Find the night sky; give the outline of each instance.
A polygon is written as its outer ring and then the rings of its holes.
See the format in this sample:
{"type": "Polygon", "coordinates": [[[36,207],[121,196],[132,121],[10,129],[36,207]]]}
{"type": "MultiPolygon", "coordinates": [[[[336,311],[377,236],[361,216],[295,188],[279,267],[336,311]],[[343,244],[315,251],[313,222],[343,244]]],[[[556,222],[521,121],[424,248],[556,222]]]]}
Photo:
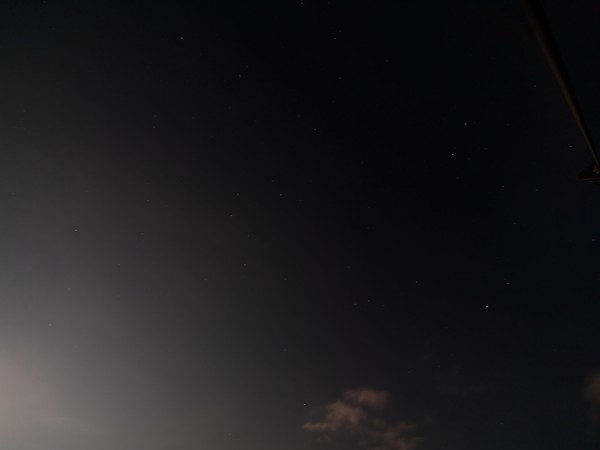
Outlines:
{"type": "MultiPolygon", "coordinates": [[[[7,450],[593,450],[600,446],[600,188],[576,177],[592,160],[518,1],[402,1],[398,2],[298,1],[141,1],[10,0],[0,6],[0,449],[7,450]]],[[[543,3],[593,136],[600,142],[600,8],[594,0],[547,1],[543,3]]]]}

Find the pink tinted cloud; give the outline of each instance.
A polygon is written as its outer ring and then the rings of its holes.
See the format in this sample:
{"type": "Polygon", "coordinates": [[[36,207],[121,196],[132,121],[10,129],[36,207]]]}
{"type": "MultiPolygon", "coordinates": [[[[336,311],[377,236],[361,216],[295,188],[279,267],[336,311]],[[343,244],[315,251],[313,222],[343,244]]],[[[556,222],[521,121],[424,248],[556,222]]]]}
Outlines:
{"type": "Polygon", "coordinates": [[[379,410],[384,408],[387,406],[389,399],[389,391],[379,391],[366,388],[362,389],[346,390],[343,395],[343,399],[345,402],[357,404],[366,407],[379,410]]]}
{"type": "Polygon", "coordinates": [[[596,405],[596,406],[600,405],[600,373],[596,373],[590,378],[588,383],[585,389],[584,394],[585,399],[592,405],[596,405]]]}
{"type": "Polygon", "coordinates": [[[583,393],[584,399],[588,402],[589,432],[598,438],[600,438],[600,373],[596,373],[590,377],[583,393]]]}
{"type": "Polygon", "coordinates": [[[369,389],[345,390],[342,399],[325,405],[321,408],[324,414],[323,420],[307,422],[303,426],[304,430],[310,432],[333,433],[350,433],[361,442],[370,450],[415,450],[424,439],[415,435],[416,425],[404,422],[390,423],[377,417],[373,410],[378,411],[384,409],[389,401],[389,392],[369,389]]]}
{"type": "Polygon", "coordinates": [[[383,423],[381,429],[377,429],[370,431],[370,436],[374,445],[373,450],[414,450],[423,440],[423,438],[411,436],[416,429],[416,425],[404,422],[400,422],[394,425],[383,423]]]}
{"type": "Polygon", "coordinates": [[[302,427],[308,431],[336,431],[345,430],[355,432],[359,430],[361,424],[366,418],[366,413],[361,407],[347,404],[341,401],[337,401],[324,406],[325,416],[322,421],[314,422],[308,422],[302,427]]]}

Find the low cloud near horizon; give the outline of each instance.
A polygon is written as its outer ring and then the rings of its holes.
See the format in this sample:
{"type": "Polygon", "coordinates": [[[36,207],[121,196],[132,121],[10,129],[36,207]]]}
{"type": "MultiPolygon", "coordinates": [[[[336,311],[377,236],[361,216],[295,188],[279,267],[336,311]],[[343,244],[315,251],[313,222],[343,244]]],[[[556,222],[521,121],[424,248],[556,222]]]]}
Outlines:
{"type": "Polygon", "coordinates": [[[584,391],[584,397],[589,406],[589,416],[591,429],[594,434],[598,434],[600,431],[600,372],[597,372],[590,377],[584,391]]]}
{"type": "Polygon", "coordinates": [[[414,436],[417,426],[403,421],[390,423],[378,417],[377,412],[381,411],[387,407],[390,396],[389,392],[365,388],[345,390],[341,398],[321,407],[322,416],[321,420],[305,422],[303,429],[308,432],[351,435],[361,442],[370,450],[413,450],[422,442],[424,438],[414,436]]]}

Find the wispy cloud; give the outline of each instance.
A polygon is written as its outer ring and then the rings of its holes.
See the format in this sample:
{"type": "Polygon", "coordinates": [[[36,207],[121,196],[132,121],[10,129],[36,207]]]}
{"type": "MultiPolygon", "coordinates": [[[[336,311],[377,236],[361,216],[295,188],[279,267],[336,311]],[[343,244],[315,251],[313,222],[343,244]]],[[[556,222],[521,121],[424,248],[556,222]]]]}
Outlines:
{"type": "Polygon", "coordinates": [[[416,448],[424,439],[421,437],[415,437],[413,433],[416,431],[416,425],[404,422],[400,422],[395,424],[390,424],[384,423],[374,424],[374,429],[370,430],[370,437],[373,444],[375,444],[374,449],[379,450],[411,450],[416,448]]]}
{"type": "Polygon", "coordinates": [[[383,409],[388,404],[389,398],[389,391],[378,391],[371,389],[354,389],[344,391],[343,399],[345,402],[352,403],[374,409],[383,409]]]}
{"type": "Polygon", "coordinates": [[[587,401],[592,405],[600,406],[600,373],[597,373],[590,377],[587,385],[584,392],[584,396],[587,401]]]}
{"type": "Polygon", "coordinates": [[[417,426],[402,421],[391,423],[377,417],[376,412],[383,410],[388,405],[390,396],[388,391],[379,391],[365,388],[344,391],[341,399],[327,404],[321,407],[322,413],[322,419],[317,421],[310,421],[303,424],[303,429],[309,432],[315,432],[335,434],[340,434],[344,433],[353,435],[370,450],[414,450],[424,439],[415,435],[417,426]]]}
{"type": "Polygon", "coordinates": [[[596,435],[600,430],[600,373],[594,373],[588,380],[588,382],[584,390],[584,399],[588,402],[589,408],[589,416],[591,428],[591,432],[596,435]]]}
{"type": "Polygon", "coordinates": [[[325,416],[323,420],[315,422],[309,422],[305,423],[303,428],[308,431],[330,431],[334,432],[344,430],[352,432],[358,432],[367,415],[362,407],[347,404],[341,401],[336,401],[324,406],[325,416]]]}

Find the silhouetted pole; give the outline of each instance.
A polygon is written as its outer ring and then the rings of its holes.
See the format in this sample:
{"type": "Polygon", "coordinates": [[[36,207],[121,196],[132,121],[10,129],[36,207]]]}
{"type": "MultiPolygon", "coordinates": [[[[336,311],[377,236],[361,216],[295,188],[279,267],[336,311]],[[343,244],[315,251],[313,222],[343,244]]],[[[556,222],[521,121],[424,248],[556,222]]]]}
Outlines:
{"type": "Polygon", "coordinates": [[[584,120],[583,115],[567,73],[566,69],[555,40],[553,36],[545,13],[539,0],[521,0],[522,5],[534,30],[537,39],[542,49],[548,63],[555,76],[564,97],[574,117],[588,147],[594,161],[593,173],[597,175],[600,174],[600,162],[588,129],[584,120]]]}

